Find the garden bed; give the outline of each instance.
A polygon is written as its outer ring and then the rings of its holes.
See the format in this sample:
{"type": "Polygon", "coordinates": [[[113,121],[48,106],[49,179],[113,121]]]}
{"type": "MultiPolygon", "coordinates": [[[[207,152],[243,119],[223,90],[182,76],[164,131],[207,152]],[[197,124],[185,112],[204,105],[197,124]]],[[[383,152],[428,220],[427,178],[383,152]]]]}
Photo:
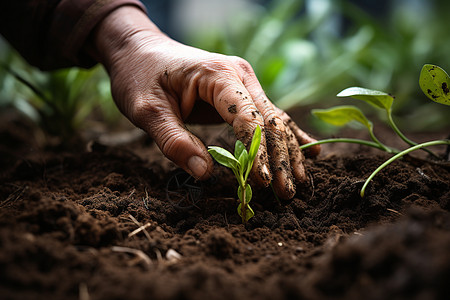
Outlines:
{"type": "MultiPolygon", "coordinates": [[[[396,161],[376,176],[369,186],[364,199],[360,199],[359,192],[365,178],[389,156],[357,146],[327,147],[320,157],[306,161],[310,183],[298,187],[298,193],[292,201],[278,204],[270,189],[260,190],[255,188],[252,203],[255,215],[244,227],[237,212],[236,185],[231,171],[217,165],[213,178],[203,183],[193,181],[162,157],[155,145],[145,139],[121,146],[109,146],[93,141],[85,151],[75,152],[36,149],[27,134],[30,130],[13,125],[2,131],[0,190],[0,299],[319,299],[443,299],[450,294],[448,283],[450,276],[450,169],[448,165],[408,159],[396,161]]],[[[226,127],[196,128],[206,144],[233,145],[226,127]]]]}

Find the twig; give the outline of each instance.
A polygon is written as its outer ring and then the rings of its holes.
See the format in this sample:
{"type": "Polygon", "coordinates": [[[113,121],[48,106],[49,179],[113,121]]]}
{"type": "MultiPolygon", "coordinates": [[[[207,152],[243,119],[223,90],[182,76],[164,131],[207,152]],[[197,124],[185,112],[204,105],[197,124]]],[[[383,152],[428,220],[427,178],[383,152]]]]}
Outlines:
{"type": "Polygon", "coordinates": [[[150,223],[146,223],[148,224],[143,225],[132,232],[128,234],[128,237],[131,237],[142,231],[144,231],[144,235],[146,231],[145,229],[149,227],[150,226],[152,225],[150,223]]]}
{"type": "Polygon", "coordinates": [[[400,216],[404,215],[403,214],[393,209],[387,208],[387,210],[400,216]]]}
{"type": "Polygon", "coordinates": [[[128,200],[132,195],[134,195],[134,194],[136,191],[137,190],[133,188],[133,189],[127,197],[128,200]]]}
{"type": "Polygon", "coordinates": [[[150,266],[152,263],[151,259],[142,251],[140,250],[127,247],[118,246],[114,246],[110,249],[115,252],[119,252],[132,254],[139,258],[148,266],[150,266]]]}
{"type": "Polygon", "coordinates": [[[90,297],[87,285],[85,282],[81,282],[79,285],[79,300],[90,300],[90,297]]]}
{"type": "Polygon", "coordinates": [[[310,197],[310,200],[314,197],[315,193],[315,188],[314,184],[313,175],[309,172],[308,171],[308,176],[310,180],[311,188],[312,186],[312,193],[310,197]]]}
{"type": "Polygon", "coordinates": [[[129,213],[129,218],[138,226],[140,227],[128,235],[130,237],[137,233],[141,231],[143,231],[148,240],[151,241],[151,237],[146,229],[146,228],[150,226],[150,223],[148,223],[145,225],[143,225],[138,221],[130,214],[129,213]],[[135,232],[136,231],[138,232],[135,232]]]}
{"type": "Polygon", "coordinates": [[[225,222],[227,226],[227,227],[229,231],[229,223],[227,219],[227,215],[225,211],[224,216],[225,222]]]}
{"type": "Polygon", "coordinates": [[[145,189],[145,199],[143,196],[142,200],[144,205],[147,210],[150,210],[148,205],[149,203],[149,197],[148,192],[146,187],[145,189]]]}
{"type": "Polygon", "coordinates": [[[19,186],[15,191],[10,194],[6,200],[2,203],[0,203],[0,207],[4,207],[5,206],[10,202],[12,201],[15,202],[21,197],[28,188],[28,186],[22,186],[24,187],[19,186]],[[14,197],[14,201],[13,199],[14,197]]]}
{"type": "Polygon", "coordinates": [[[163,260],[161,252],[157,247],[156,249],[155,247],[154,252],[157,258],[157,260],[159,263],[163,262],[163,260]]]}

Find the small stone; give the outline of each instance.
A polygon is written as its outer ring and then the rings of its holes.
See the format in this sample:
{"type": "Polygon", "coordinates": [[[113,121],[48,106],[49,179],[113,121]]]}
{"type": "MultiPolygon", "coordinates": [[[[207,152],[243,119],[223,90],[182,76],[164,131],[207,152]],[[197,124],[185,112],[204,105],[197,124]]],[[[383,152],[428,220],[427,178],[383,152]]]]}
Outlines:
{"type": "Polygon", "coordinates": [[[301,246],[298,247],[294,250],[298,253],[303,253],[304,251],[303,247],[299,247],[301,246]]]}
{"type": "Polygon", "coordinates": [[[182,258],[181,254],[180,254],[176,251],[172,249],[169,249],[166,254],[166,259],[170,262],[175,262],[181,259],[182,258]]]}

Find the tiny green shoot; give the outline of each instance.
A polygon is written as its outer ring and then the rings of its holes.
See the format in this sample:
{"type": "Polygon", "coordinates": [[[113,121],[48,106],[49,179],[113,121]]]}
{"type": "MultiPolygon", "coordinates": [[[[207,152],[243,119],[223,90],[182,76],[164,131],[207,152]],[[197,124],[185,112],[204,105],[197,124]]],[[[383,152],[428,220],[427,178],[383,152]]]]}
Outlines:
{"type": "MultiPolygon", "coordinates": [[[[425,150],[435,158],[440,159],[438,155],[425,148],[430,146],[439,145],[450,145],[449,139],[431,141],[419,144],[409,139],[399,130],[392,117],[392,106],[394,101],[394,97],[384,92],[357,87],[351,87],[340,92],[337,97],[350,97],[364,101],[375,107],[385,110],[388,122],[392,129],[401,139],[407,143],[410,147],[402,151],[388,146],[379,141],[374,134],[372,122],[367,119],[360,109],[354,106],[339,106],[328,109],[316,109],[311,112],[320,119],[335,126],[343,126],[350,122],[358,122],[365,126],[369,132],[370,137],[372,141],[348,138],[338,138],[326,139],[304,145],[299,148],[303,149],[320,144],[341,142],[361,144],[382,150],[395,155],[382,164],[368,176],[360,192],[361,197],[364,197],[365,191],[368,184],[377,173],[392,162],[401,157],[413,151],[420,149],[425,150]]],[[[436,102],[446,105],[450,105],[450,78],[444,70],[437,66],[433,65],[424,65],[421,72],[419,82],[420,87],[427,97],[436,102]]]]}
{"type": "Polygon", "coordinates": [[[212,146],[208,147],[208,151],[216,161],[226,167],[230,168],[233,172],[238,182],[238,190],[237,192],[240,203],[237,209],[238,213],[241,217],[244,224],[251,218],[254,216],[254,212],[249,205],[252,197],[252,191],[251,187],[247,182],[247,180],[251,170],[259,148],[261,139],[261,130],[260,126],[257,126],[254,132],[252,140],[248,152],[243,143],[239,140],[236,141],[235,146],[234,155],[225,149],[217,146],[212,146]]]}

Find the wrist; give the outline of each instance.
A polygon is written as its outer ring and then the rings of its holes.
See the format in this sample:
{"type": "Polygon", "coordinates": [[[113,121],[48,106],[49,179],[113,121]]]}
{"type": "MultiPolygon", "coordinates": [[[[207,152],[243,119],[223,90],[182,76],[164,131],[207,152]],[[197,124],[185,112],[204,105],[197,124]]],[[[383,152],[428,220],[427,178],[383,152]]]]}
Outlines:
{"type": "Polygon", "coordinates": [[[91,55],[99,62],[109,69],[116,59],[122,56],[121,54],[129,53],[140,44],[143,38],[149,43],[160,41],[167,38],[142,10],[134,6],[121,6],[110,13],[100,22],[94,30],[91,39],[91,55]]]}

